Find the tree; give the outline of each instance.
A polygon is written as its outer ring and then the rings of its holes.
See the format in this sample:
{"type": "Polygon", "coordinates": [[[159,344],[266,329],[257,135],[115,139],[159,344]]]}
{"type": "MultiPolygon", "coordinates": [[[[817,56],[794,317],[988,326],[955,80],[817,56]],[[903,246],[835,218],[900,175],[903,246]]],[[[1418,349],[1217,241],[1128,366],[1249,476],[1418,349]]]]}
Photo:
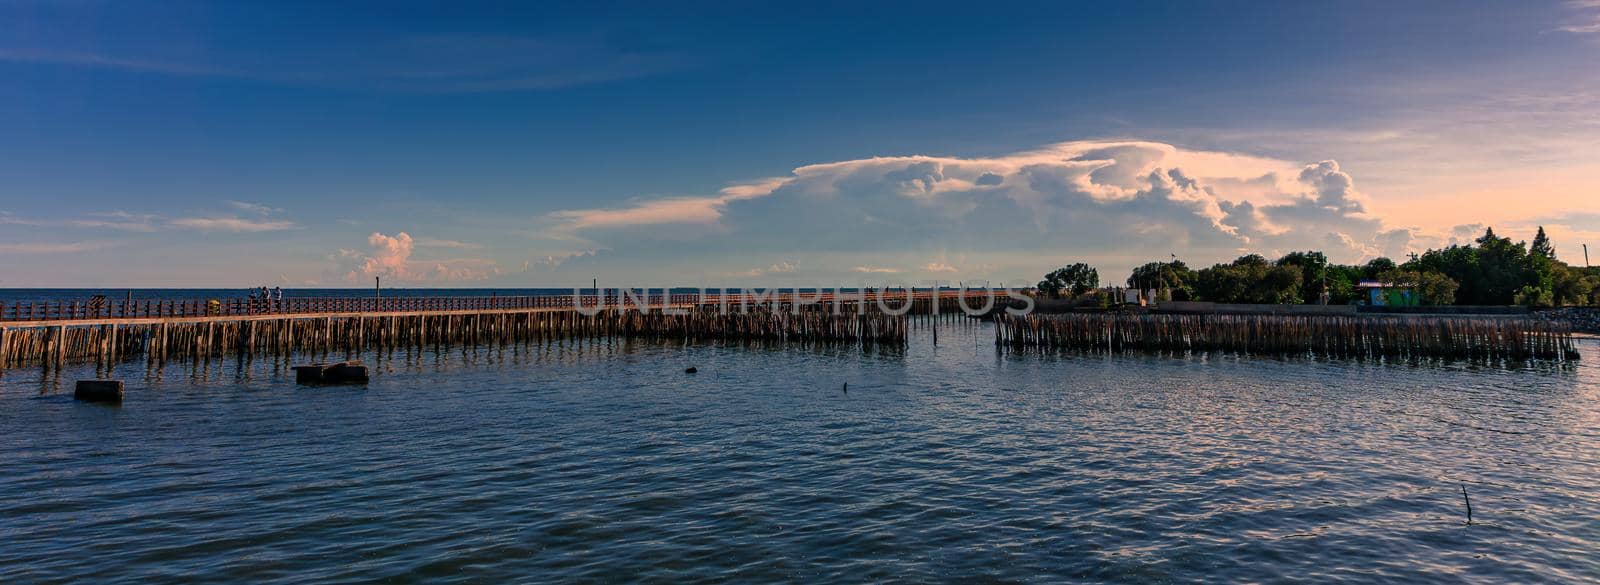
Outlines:
{"type": "Polygon", "coordinates": [[[1411,290],[1420,305],[1452,305],[1455,300],[1455,295],[1459,285],[1453,280],[1439,272],[1419,272],[1396,269],[1379,275],[1379,280],[1411,290]]]}
{"type": "Polygon", "coordinates": [[[1327,280],[1327,289],[1330,295],[1329,304],[1347,304],[1355,300],[1357,292],[1355,286],[1362,278],[1362,267],[1350,265],[1339,265],[1335,264],[1329,266],[1327,280]]]}
{"type": "Polygon", "coordinates": [[[1556,260],[1556,254],[1553,247],[1542,226],[1539,226],[1535,237],[1529,248],[1529,253],[1533,255],[1537,255],[1550,260],[1556,260]]]}
{"type": "Polygon", "coordinates": [[[1576,271],[1581,271],[1586,279],[1594,285],[1590,293],[1589,299],[1587,304],[1593,306],[1600,306],[1600,267],[1593,267],[1579,268],[1573,267],[1572,269],[1576,271]]]}
{"type": "Polygon", "coordinates": [[[1593,285],[1586,300],[1578,303],[1593,306],[1600,306],[1600,267],[1584,268],[1570,267],[1571,271],[1580,272],[1585,280],[1593,285]]]}
{"type": "Polygon", "coordinates": [[[1292,252],[1281,257],[1275,264],[1281,267],[1293,267],[1301,272],[1301,287],[1304,292],[1303,297],[1304,302],[1315,302],[1327,288],[1325,282],[1329,273],[1329,262],[1327,258],[1322,252],[1308,251],[1304,252],[1292,252]]]}
{"type": "Polygon", "coordinates": [[[1060,297],[1065,292],[1070,292],[1072,296],[1080,295],[1099,287],[1099,278],[1097,270],[1084,263],[1076,263],[1048,273],[1043,280],[1038,283],[1036,287],[1041,293],[1051,297],[1060,297]]]}
{"type": "Polygon", "coordinates": [[[1195,290],[1203,300],[1230,303],[1291,304],[1300,302],[1301,270],[1291,266],[1274,266],[1261,256],[1253,254],[1239,257],[1232,264],[1218,264],[1199,272],[1195,290]]]}
{"type": "Polygon", "coordinates": [[[1496,236],[1491,228],[1475,241],[1476,246],[1453,245],[1442,250],[1430,250],[1402,266],[1407,270],[1422,272],[1439,272],[1460,283],[1456,299],[1463,304],[1503,305],[1515,303],[1525,296],[1523,289],[1529,286],[1542,290],[1541,295],[1532,295],[1536,299],[1551,291],[1553,285],[1552,272],[1552,260],[1541,255],[1529,253],[1525,244],[1496,236]]]}
{"type": "Polygon", "coordinates": [[[1556,259],[1553,243],[1541,226],[1531,244],[1500,237],[1490,228],[1470,243],[1429,250],[1399,265],[1387,257],[1374,258],[1362,265],[1334,265],[1321,251],[1293,251],[1272,262],[1254,253],[1195,272],[1180,262],[1151,262],[1134,269],[1128,280],[1129,286],[1172,290],[1174,299],[1189,298],[1219,302],[1260,303],[1296,303],[1315,300],[1325,291],[1333,305],[1354,302],[1359,280],[1383,280],[1411,288],[1420,303],[1432,305],[1461,304],[1502,305],[1521,303],[1535,306],[1600,304],[1600,269],[1575,268],[1556,259]]]}
{"type": "Polygon", "coordinates": [[[1535,286],[1529,285],[1524,287],[1515,295],[1514,299],[1516,304],[1530,307],[1548,307],[1553,304],[1551,292],[1535,286]]]}
{"type": "Polygon", "coordinates": [[[1383,273],[1394,270],[1398,267],[1394,261],[1386,257],[1379,257],[1371,260],[1360,269],[1360,277],[1366,279],[1376,279],[1383,273]]]}
{"type": "Polygon", "coordinates": [[[1593,296],[1600,287],[1600,275],[1592,274],[1596,269],[1587,270],[1580,268],[1575,268],[1558,261],[1552,265],[1552,303],[1557,306],[1585,305],[1594,304],[1593,296]]]}
{"type": "Polygon", "coordinates": [[[1126,281],[1129,287],[1142,290],[1148,289],[1165,290],[1174,300],[1182,300],[1193,297],[1193,287],[1198,277],[1198,273],[1179,260],[1168,262],[1152,262],[1136,267],[1126,281]]]}
{"type": "Polygon", "coordinates": [[[1416,289],[1420,303],[1426,305],[1451,305],[1455,303],[1455,296],[1459,286],[1457,282],[1438,272],[1425,272],[1420,274],[1416,289]]]}

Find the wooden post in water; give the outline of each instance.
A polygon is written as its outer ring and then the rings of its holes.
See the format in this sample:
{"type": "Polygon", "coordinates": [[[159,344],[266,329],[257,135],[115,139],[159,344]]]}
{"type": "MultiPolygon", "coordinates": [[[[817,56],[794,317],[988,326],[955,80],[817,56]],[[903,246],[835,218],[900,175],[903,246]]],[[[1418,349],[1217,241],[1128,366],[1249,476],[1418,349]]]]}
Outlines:
{"type": "Polygon", "coordinates": [[[52,358],[57,369],[65,362],[66,342],[66,328],[63,326],[58,326],[54,328],[55,330],[54,338],[55,348],[54,354],[52,358]]]}

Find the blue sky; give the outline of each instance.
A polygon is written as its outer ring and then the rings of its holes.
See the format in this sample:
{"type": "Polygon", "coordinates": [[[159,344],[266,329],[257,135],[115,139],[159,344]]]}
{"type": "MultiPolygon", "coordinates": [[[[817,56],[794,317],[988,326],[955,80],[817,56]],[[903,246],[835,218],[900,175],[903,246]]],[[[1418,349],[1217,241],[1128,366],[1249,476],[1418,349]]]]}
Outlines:
{"type": "Polygon", "coordinates": [[[1203,265],[1247,252],[1321,248],[1344,262],[1442,245],[1487,223],[1520,238],[1547,224],[1569,261],[1581,242],[1600,243],[1600,207],[1592,187],[1600,176],[1600,2],[1157,2],[989,4],[676,4],[0,2],[0,286],[364,286],[375,274],[416,286],[570,286],[598,276],[615,284],[813,284],[889,278],[1023,281],[1065,262],[1089,260],[1115,281],[1132,265],[1174,253],[1203,265]]]}

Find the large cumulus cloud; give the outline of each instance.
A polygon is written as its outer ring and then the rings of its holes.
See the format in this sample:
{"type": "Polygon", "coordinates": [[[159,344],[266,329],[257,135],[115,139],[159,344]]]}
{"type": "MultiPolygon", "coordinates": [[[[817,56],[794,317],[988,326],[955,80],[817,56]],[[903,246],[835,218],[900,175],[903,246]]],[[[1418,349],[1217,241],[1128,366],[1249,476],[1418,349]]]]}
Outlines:
{"type": "Polygon", "coordinates": [[[1375,255],[1402,255],[1427,239],[1412,229],[1387,225],[1367,213],[1367,197],[1356,188],[1356,181],[1333,160],[1304,164],[1239,154],[1186,150],[1162,142],[1067,142],[1036,150],[989,158],[898,156],[843,161],[798,167],[788,176],[737,185],[710,196],[639,201],[617,208],[563,210],[546,217],[546,231],[614,252],[610,257],[661,260],[670,255],[709,264],[754,265],[802,257],[814,275],[857,273],[864,264],[913,276],[943,275],[980,266],[1027,274],[1067,258],[1100,264],[1111,272],[1174,252],[1198,264],[1225,259],[1246,251],[1274,254],[1296,249],[1321,249],[1337,260],[1354,262],[1375,255]],[[967,258],[966,267],[948,262],[946,258],[967,258]]]}

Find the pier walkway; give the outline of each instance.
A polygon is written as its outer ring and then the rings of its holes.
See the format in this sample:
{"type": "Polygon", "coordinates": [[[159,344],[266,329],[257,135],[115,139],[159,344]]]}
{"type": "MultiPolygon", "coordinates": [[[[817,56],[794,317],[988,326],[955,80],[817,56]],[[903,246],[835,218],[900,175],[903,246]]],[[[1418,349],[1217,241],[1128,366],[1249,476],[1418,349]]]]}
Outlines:
{"type": "MultiPolygon", "coordinates": [[[[938,297],[942,309],[950,306],[963,293],[948,289],[935,292],[931,290],[897,290],[842,293],[808,293],[650,294],[558,295],[428,297],[292,297],[276,300],[239,298],[168,300],[149,299],[89,301],[55,301],[0,303],[0,326],[17,328],[45,326],[74,326],[281,319],[279,318],[372,317],[530,312],[604,308],[640,311],[702,307],[825,305],[838,304],[876,306],[881,301],[896,310],[908,302],[914,303],[912,312],[933,307],[920,307],[938,297]]],[[[965,293],[979,303],[986,296],[1004,297],[1004,292],[973,289],[965,293]]]]}
{"type": "MultiPolygon", "coordinates": [[[[367,347],[396,347],[617,335],[729,339],[786,339],[887,342],[904,341],[906,325],[901,315],[959,314],[961,290],[891,290],[843,293],[809,293],[639,294],[442,297],[338,297],[267,300],[242,298],[222,299],[21,302],[0,306],[0,372],[9,366],[38,363],[48,365],[84,360],[109,361],[143,354],[153,361],[212,358],[226,354],[283,353],[297,351],[349,351],[367,347]],[[679,315],[665,309],[683,309],[679,315]]],[[[973,308],[989,306],[988,296],[1005,294],[982,289],[965,292],[973,308]]]]}

